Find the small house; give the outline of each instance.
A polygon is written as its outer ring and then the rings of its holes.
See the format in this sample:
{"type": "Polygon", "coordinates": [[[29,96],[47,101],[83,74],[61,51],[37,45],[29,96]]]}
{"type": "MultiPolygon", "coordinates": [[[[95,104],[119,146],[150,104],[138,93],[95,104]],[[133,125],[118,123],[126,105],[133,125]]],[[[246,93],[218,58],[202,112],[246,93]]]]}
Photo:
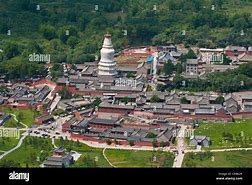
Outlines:
{"type": "Polygon", "coordinates": [[[197,146],[197,145],[204,146],[210,146],[211,142],[210,137],[204,136],[192,136],[190,139],[190,145],[197,146]]]}

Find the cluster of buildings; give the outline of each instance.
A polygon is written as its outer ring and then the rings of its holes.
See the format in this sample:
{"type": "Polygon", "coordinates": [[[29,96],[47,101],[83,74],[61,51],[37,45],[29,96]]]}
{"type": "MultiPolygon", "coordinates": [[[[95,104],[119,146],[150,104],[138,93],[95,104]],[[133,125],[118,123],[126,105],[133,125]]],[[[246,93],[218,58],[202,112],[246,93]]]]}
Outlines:
{"type": "Polygon", "coordinates": [[[224,50],[224,54],[229,58],[231,59],[233,64],[235,65],[239,65],[247,62],[252,62],[252,47],[247,47],[249,48],[238,46],[227,46],[224,50]]]}
{"type": "Polygon", "coordinates": [[[211,145],[211,141],[210,137],[206,136],[202,136],[198,135],[200,136],[192,136],[190,139],[190,146],[202,146],[207,147],[211,145]]]}
{"type": "MultiPolygon", "coordinates": [[[[217,122],[229,122],[236,118],[252,117],[252,92],[240,92],[229,94],[220,94],[209,92],[199,92],[195,93],[183,92],[171,92],[149,91],[148,86],[155,84],[157,75],[157,69],[161,69],[166,62],[170,60],[175,64],[179,62],[179,58],[188,51],[182,49],[178,49],[173,45],[164,46],[131,48],[115,53],[112,43],[110,34],[106,34],[101,51],[101,58],[99,62],[72,65],[68,64],[64,64],[64,75],[57,79],[56,83],[46,79],[23,83],[4,84],[8,89],[0,92],[0,102],[2,106],[22,108],[33,108],[38,110],[45,105],[45,111],[43,115],[36,118],[34,122],[38,124],[45,124],[54,121],[53,117],[54,111],[69,113],[74,116],[64,124],[62,130],[65,132],[70,132],[73,138],[80,138],[93,141],[105,142],[107,140],[115,140],[124,144],[129,141],[133,141],[141,145],[150,145],[154,140],[158,143],[164,142],[170,143],[174,136],[174,132],[177,128],[176,123],[184,123],[192,125],[196,122],[200,121],[217,122]],[[71,96],[64,100],[59,93],[63,88],[67,90],[71,96]],[[99,101],[97,104],[97,97],[99,101]]],[[[251,47],[247,48],[229,46],[224,49],[207,49],[201,48],[197,59],[188,59],[186,65],[186,70],[183,75],[190,78],[204,77],[205,74],[216,71],[223,71],[237,67],[242,58],[249,58],[252,56],[251,47]],[[222,60],[223,53],[232,60],[231,65],[225,65],[217,62],[222,60]],[[235,59],[239,59],[237,64],[235,59]]]]}
{"type": "Polygon", "coordinates": [[[2,106],[6,106],[12,108],[28,108],[30,107],[37,108],[45,103],[48,103],[50,100],[50,94],[52,90],[52,88],[47,85],[39,86],[35,87],[30,84],[20,83],[15,83],[13,84],[4,84],[6,88],[6,90],[0,93],[0,102],[2,106]]]}
{"type": "Polygon", "coordinates": [[[62,131],[71,133],[71,137],[77,139],[82,139],[92,141],[102,142],[106,142],[109,140],[117,144],[127,145],[132,142],[136,145],[148,146],[152,146],[154,140],[158,143],[164,143],[167,145],[169,145],[173,138],[176,137],[174,134],[177,128],[177,124],[164,124],[158,123],[156,119],[151,122],[154,124],[147,124],[146,121],[140,120],[137,118],[133,118],[127,115],[122,115],[119,117],[108,118],[101,114],[99,115],[94,115],[90,116],[86,115],[80,117],[76,116],[71,119],[65,123],[62,127],[62,131]]]}
{"type": "Polygon", "coordinates": [[[72,153],[67,153],[65,148],[61,147],[60,147],[53,149],[53,155],[49,157],[43,162],[42,166],[46,168],[62,168],[69,167],[69,166],[74,164],[74,157],[70,154],[72,153]]]}
{"type": "Polygon", "coordinates": [[[110,34],[106,34],[104,39],[103,46],[101,50],[101,58],[99,62],[96,61],[91,63],[67,65],[63,77],[58,78],[57,83],[58,86],[67,86],[72,93],[85,94],[96,94],[111,93],[126,94],[137,93],[145,91],[148,83],[152,81],[155,76],[157,79],[157,70],[162,69],[165,63],[170,59],[174,64],[178,63],[181,55],[186,53],[187,50],[180,49],[178,50],[176,46],[172,45],[164,46],[144,46],[136,48],[131,48],[115,53],[112,43],[110,34]]]}
{"type": "Polygon", "coordinates": [[[174,92],[176,91],[170,93],[166,92],[150,92],[135,94],[128,95],[128,103],[126,104],[120,103],[120,99],[117,95],[111,95],[112,102],[119,102],[119,103],[113,103],[103,102],[99,107],[98,112],[112,116],[124,114],[131,114],[136,115],[141,117],[152,118],[162,118],[160,117],[176,119],[177,121],[187,119],[187,120],[206,121],[232,121],[235,115],[239,115],[247,114],[251,112],[251,108],[252,92],[245,92],[229,94],[219,94],[208,92],[197,93],[181,92],[174,92]],[[218,102],[217,99],[219,97],[223,97],[224,101],[222,102],[218,102]],[[158,102],[153,102],[153,97],[158,97],[158,102]]]}
{"type": "Polygon", "coordinates": [[[106,34],[101,51],[101,58],[99,62],[96,62],[76,65],[72,66],[68,66],[66,71],[64,77],[59,78],[56,82],[59,88],[63,86],[67,86],[69,90],[74,93],[85,94],[101,94],[105,92],[109,93],[112,92],[124,93],[141,92],[144,90],[144,85],[147,81],[149,65],[147,64],[139,58],[134,58],[128,65],[128,62],[123,60],[117,63],[114,58],[115,54],[112,43],[111,39],[111,35],[106,34]]]}
{"type": "Polygon", "coordinates": [[[174,132],[177,128],[177,124],[182,123],[191,126],[200,121],[215,122],[230,122],[237,118],[244,118],[252,116],[251,102],[252,102],[252,92],[246,92],[227,94],[219,94],[208,92],[197,93],[179,92],[149,92],[136,94],[124,95],[113,94],[109,95],[101,96],[102,103],[98,106],[94,108],[88,108],[74,112],[74,117],[63,125],[63,132],[70,132],[73,138],[89,140],[91,141],[104,142],[107,140],[115,140],[124,144],[129,141],[133,141],[140,145],[151,145],[154,139],[157,143],[165,142],[170,143],[174,136],[174,132]],[[222,96],[223,98],[223,102],[216,101],[222,96]],[[126,96],[127,102],[122,101],[126,96]],[[153,102],[154,96],[157,101],[153,102]],[[150,134],[152,137],[148,137],[150,134]]]}
{"type": "Polygon", "coordinates": [[[252,62],[252,47],[248,47],[248,49],[244,47],[236,46],[227,46],[226,48],[222,48],[212,49],[202,48],[198,49],[198,58],[196,59],[188,59],[186,63],[186,70],[183,75],[184,77],[189,79],[198,78],[204,78],[206,74],[214,72],[223,72],[229,69],[231,70],[236,68],[243,63],[252,62]],[[226,57],[230,62],[229,64],[225,64],[224,61],[226,57]]]}

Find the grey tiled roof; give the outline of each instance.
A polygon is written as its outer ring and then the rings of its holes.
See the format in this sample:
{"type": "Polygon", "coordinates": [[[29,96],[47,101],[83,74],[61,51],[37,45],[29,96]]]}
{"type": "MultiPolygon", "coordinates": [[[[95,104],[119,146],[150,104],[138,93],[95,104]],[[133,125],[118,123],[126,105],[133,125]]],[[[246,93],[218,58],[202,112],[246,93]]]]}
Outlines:
{"type": "Polygon", "coordinates": [[[109,119],[94,118],[91,120],[90,119],[90,123],[96,124],[100,124],[113,125],[119,125],[119,123],[117,123],[117,120],[109,119]]]}
{"type": "Polygon", "coordinates": [[[117,109],[115,108],[126,109],[130,109],[134,110],[135,106],[129,105],[125,105],[113,104],[105,103],[101,103],[99,106],[99,107],[104,108],[113,108],[117,109]]]}
{"type": "Polygon", "coordinates": [[[227,50],[235,50],[242,51],[246,51],[246,48],[245,47],[237,46],[228,46],[224,49],[227,50]]]}
{"type": "Polygon", "coordinates": [[[209,109],[202,109],[200,108],[195,110],[195,114],[215,114],[215,110],[209,109]]]}
{"type": "Polygon", "coordinates": [[[210,138],[206,136],[199,136],[197,135],[191,138],[190,139],[190,140],[195,139],[199,142],[201,142],[206,139],[206,140],[210,141],[210,138]]]}
{"type": "Polygon", "coordinates": [[[244,102],[244,105],[247,106],[252,106],[252,102],[244,102]]]}
{"type": "Polygon", "coordinates": [[[186,64],[198,64],[198,59],[187,59],[186,64]]]}
{"type": "Polygon", "coordinates": [[[250,95],[242,95],[241,98],[244,99],[251,99],[252,101],[252,94],[250,95]]]}
{"type": "Polygon", "coordinates": [[[57,79],[56,83],[62,83],[60,84],[65,83],[68,81],[68,78],[62,77],[61,77],[57,79]]]}

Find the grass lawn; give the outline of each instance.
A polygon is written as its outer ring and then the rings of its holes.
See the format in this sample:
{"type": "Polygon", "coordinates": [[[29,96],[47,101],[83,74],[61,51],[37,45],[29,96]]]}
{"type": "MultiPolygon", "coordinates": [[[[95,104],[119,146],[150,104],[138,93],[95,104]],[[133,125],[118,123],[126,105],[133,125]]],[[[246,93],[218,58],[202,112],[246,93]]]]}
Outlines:
{"type": "Polygon", "coordinates": [[[77,144],[79,143],[71,141],[66,141],[56,140],[55,142],[56,146],[62,146],[66,148],[68,150],[72,150],[77,152],[81,154],[81,156],[75,163],[72,167],[82,168],[89,167],[111,167],[103,156],[102,149],[93,148],[81,143],[77,144]]]}
{"type": "Polygon", "coordinates": [[[195,131],[195,135],[205,135],[209,136],[212,142],[212,144],[209,148],[209,149],[218,148],[222,148],[243,147],[251,147],[252,143],[252,120],[250,119],[248,120],[243,120],[237,121],[234,123],[216,123],[212,124],[206,123],[200,124],[199,129],[198,127],[195,131]],[[223,132],[232,134],[233,138],[232,140],[225,140],[223,137],[223,132]]]}
{"type": "MultiPolygon", "coordinates": [[[[9,150],[14,147],[18,144],[20,138],[12,137],[0,137],[0,150],[5,151],[9,150]]],[[[25,131],[20,131],[20,137],[22,137],[22,133],[25,131]]]]}
{"type": "Polygon", "coordinates": [[[174,157],[171,153],[158,151],[147,151],[127,150],[118,150],[106,149],[105,153],[110,162],[117,167],[131,167],[140,168],[161,167],[172,167],[174,159],[174,157]]]}
{"type": "MultiPolygon", "coordinates": [[[[19,116],[21,113],[21,119],[20,121],[29,126],[30,127],[31,127],[34,119],[36,117],[39,115],[39,112],[34,111],[30,109],[14,109],[0,108],[0,112],[3,112],[15,114],[17,116],[17,120],[19,116]]],[[[5,123],[8,125],[4,125],[7,127],[8,126],[12,127],[16,124],[12,123],[5,123]]],[[[11,121],[10,119],[9,121],[11,121]]]]}
{"type": "Polygon", "coordinates": [[[0,150],[5,151],[9,150],[14,147],[16,146],[19,141],[20,140],[13,137],[0,137],[0,150]]]}
{"type": "Polygon", "coordinates": [[[212,157],[201,159],[200,158],[199,153],[197,154],[193,154],[187,153],[185,156],[183,164],[183,167],[247,167],[251,168],[252,166],[252,159],[251,161],[252,155],[252,151],[230,151],[228,152],[212,152],[212,157]],[[190,159],[190,155],[195,155],[194,159],[190,159]]]}
{"type": "MultiPolygon", "coordinates": [[[[120,150],[106,149],[105,154],[106,156],[113,165],[117,167],[171,167],[175,158],[172,154],[165,152],[142,151],[128,150],[120,150]],[[156,155],[156,160],[154,163],[153,158],[156,155]]],[[[72,167],[111,167],[105,159],[102,154],[103,149],[93,148],[83,144],[75,142],[69,141],[62,141],[58,140],[54,143],[58,146],[63,146],[68,149],[76,151],[82,154],[80,158],[72,167]]]]}
{"type": "Polygon", "coordinates": [[[5,123],[3,126],[3,127],[14,128],[19,127],[20,128],[24,128],[24,126],[14,120],[13,116],[11,116],[11,118],[7,121],[5,123]]]}
{"type": "MultiPolygon", "coordinates": [[[[47,157],[52,155],[53,147],[51,143],[51,139],[46,138],[42,138],[32,137],[28,136],[24,141],[21,147],[11,153],[0,160],[0,167],[3,166],[13,165],[16,167],[39,167],[46,158],[47,157]]],[[[118,150],[106,149],[105,154],[112,164],[113,164],[117,167],[171,167],[174,159],[174,155],[170,153],[159,151],[145,151],[123,150],[118,150]]],[[[99,167],[111,167],[103,156],[103,149],[92,148],[84,144],[76,142],[70,141],[56,140],[55,143],[58,146],[64,146],[68,151],[72,150],[82,154],[81,156],[72,167],[78,168],[99,167]]],[[[6,146],[10,147],[10,146],[14,147],[16,145],[11,139],[8,144],[5,140],[6,146]]],[[[9,148],[2,147],[0,150],[6,150],[9,148]]]]}
{"type": "Polygon", "coordinates": [[[28,136],[24,141],[21,147],[17,149],[8,155],[4,157],[0,160],[0,168],[2,165],[3,161],[13,161],[16,163],[15,166],[20,167],[30,167],[39,167],[46,158],[47,157],[52,154],[53,147],[50,139],[41,138],[33,137],[28,136]]]}

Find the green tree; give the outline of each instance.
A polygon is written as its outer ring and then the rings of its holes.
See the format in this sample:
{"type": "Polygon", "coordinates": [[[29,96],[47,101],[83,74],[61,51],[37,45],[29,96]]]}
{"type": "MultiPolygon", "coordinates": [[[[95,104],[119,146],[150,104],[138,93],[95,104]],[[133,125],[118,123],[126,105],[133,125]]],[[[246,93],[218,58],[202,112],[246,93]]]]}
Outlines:
{"type": "Polygon", "coordinates": [[[78,38],[74,36],[70,36],[67,41],[67,43],[72,49],[75,48],[75,47],[78,43],[78,38]]]}
{"type": "Polygon", "coordinates": [[[225,0],[212,0],[212,4],[216,5],[220,8],[222,8],[223,4],[224,6],[225,0]]]}
{"type": "Polygon", "coordinates": [[[183,82],[186,82],[187,85],[187,83],[186,79],[181,76],[182,75],[176,74],[173,80],[174,86],[175,88],[179,88],[183,87],[183,82]]]}
{"type": "Polygon", "coordinates": [[[186,97],[182,97],[180,100],[180,103],[183,104],[190,104],[190,102],[186,97]]]}
{"type": "Polygon", "coordinates": [[[161,141],[160,143],[160,147],[164,147],[169,146],[169,142],[167,142],[161,141]]]}
{"type": "Polygon", "coordinates": [[[76,27],[74,26],[63,26],[65,27],[61,27],[58,32],[58,36],[62,42],[66,44],[69,37],[73,36],[76,37],[78,36],[78,31],[76,27]]]}
{"type": "Polygon", "coordinates": [[[135,76],[136,75],[132,72],[128,72],[127,74],[127,78],[134,78],[135,76]]]}
{"type": "Polygon", "coordinates": [[[152,132],[149,132],[146,136],[146,138],[156,138],[157,135],[152,132]]]}
{"type": "Polygon", "coordinates": [[[246,21],[244,17],[243,17],[236,19],[234,22],[234,27],[233,28],[238,31],[244,30],[248,27],[248,23],[246,21]]]}
{"type": "Polygon", "coordinates": [[[164,66],[163,70],[166,75],[168,75],[172,74],[175,69],[175,67],[171,61],[170,60],[164,64],[164,66]]]}
{"type": "Polygon", "coordinates": [[[106,142],[107,145],[111,145],[112,143],[113,142],[109,139],[107,139],[106,142]]]}
{"type": "Polygon", "coordinates": [[[183,67],[181,63],[178,63],[175,65],[176,73],[181,74],[183,71],[183,67]]]}
{"type": "Polygon", "coordinates": [[[223,55],[223,63],[224,65],[228,65],[233,61],[231,60],[225,55],[223,55]]]}
{"type": "Polygon", "coordinates": [[[191,49],[190,48],[187,54],[186,53],[186,58],[189,59],[196,59],[197,57],[193,50],[191,49]]]}
{"type": "Polygon", "coordinates": [[[73,59],[73,63],[78,64],[82,64],[86,62],[91,62],[95,61],[95,56],[91,54],[83,54],[79,56],[77,56],[73,59]]]}
{"type": "Polygon", "coordinates": [[[68,99],[72,97],[72,95],[68,90],[66,87],[64,87],[59,91],[58,92],[62,99],[68,99]]]}
{"type": "Polygon", "coordinates": [[[8,30],[9,29],[7,24],[3,22],[1,23],[0,24],[0,33],[2,34],[6,34],[8,30]]]}
{"type": "Polygon", "coordinates": [[[53,64],[53,65],[51,69],[50,68],[51,75],[53,79],[57,79],[59,77],[63,76],[64,72],[63,71],[63,66],[61,64],[57,63],[53,64]]]}
{"type": "Polygon", "coordinates": [[[216,103],[217,104],[221,104],[222,106],[225,101],[225,98],[222,96],[218,96],[220,97],[217,97],[215,101],[216,103]]]}
{"type": "Polygon", "coordinates": [[[35,62],[30,62],[26,60],[25,60],[21,57],[15,57],[8,61],[7,61],[0,63],[0,74],[6,74],[6,78],[9,79],[22,79],[32,77],[41,76],[45,75],[45,70],[44,66],[35,62]]]}
{"type": "Polygon", "coordinates": [[[128,142],[130,146],[134,146],[134,141],[133,140],[129,140],[128,142]]]}
{"type": "Polygon", "coordinates": [[[48,40],[53,40],[51,39],[56,38],[56,30],[52,25],[48,25],[47,23],[47,25],[43,24],[44,25],[41,25],[39,29],[40,29],[40,31],[44,37],[44,38],[48,40]]]}
{"type": "Polygon", "coordinates": [[[161,100],[157,95],[153,95],[151,99],[150,100],[151,103],[156,103],[161,102],[161,100]]]}
{"type": "Polygon", "coordinates": [[[129,98],[127,96],[123,98],[122,97],[121,102],[122,102],[126,104],[129,102],[129,98]]]}
{"type": "Polygon", "coordinates": [[[38,53],[42,54],[43,52],[43,48],[35,41],[31,41],[28,45],[28,49],[30,53],[38,53]]]}
{"type": "Polygon", "coordinates": [[[7,59],[10,59],[16,56],[20,55],[20,53],[19,48],[17,44],[8,44],[5,48],[4,50],[6,54],[5,55],[7,59]]]}
{"type": "Polygon", "coordinates": [[[96,97],[94,102],[94,106],[97,106],[98,107],[102,101],[101,100],[99,97],[96,97]]]}
{"type": "Polygon", "coordinates": [[[155,148],[158,147],[158,143],[156,139],[155,138],[152,142],[152,146],[155,148]]]}

